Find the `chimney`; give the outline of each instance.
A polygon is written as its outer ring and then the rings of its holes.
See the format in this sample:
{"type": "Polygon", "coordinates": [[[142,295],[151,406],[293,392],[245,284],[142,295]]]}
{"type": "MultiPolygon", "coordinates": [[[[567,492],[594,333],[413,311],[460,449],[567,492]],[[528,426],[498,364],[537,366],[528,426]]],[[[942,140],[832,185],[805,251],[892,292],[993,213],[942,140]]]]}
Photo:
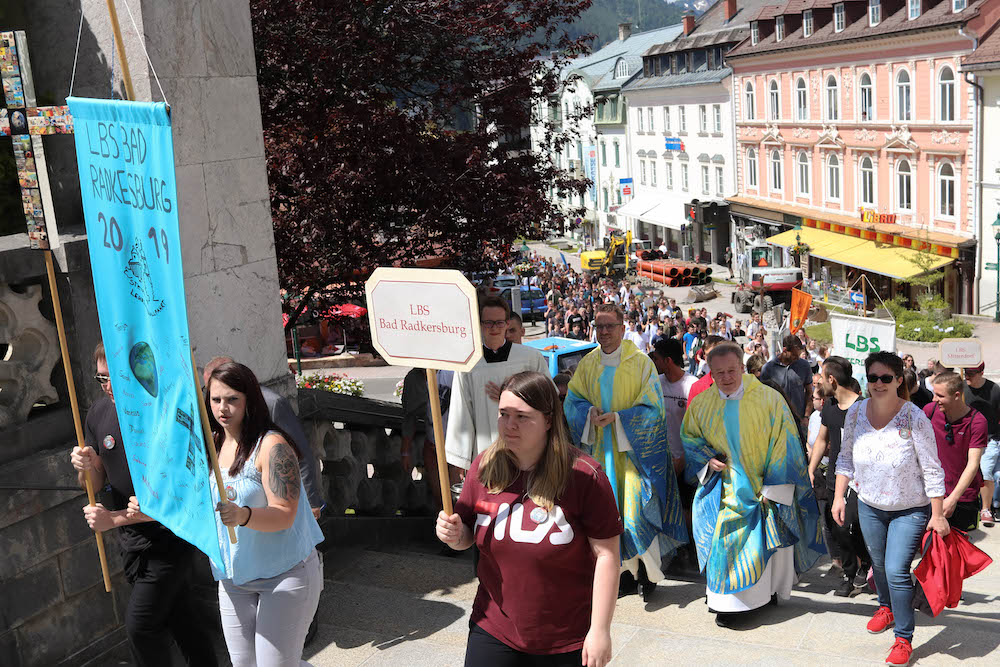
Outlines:
{"type": "Polygon", "coordinates": [[[727,23],[733,18],[737,12],[737,4],[736,0],[724,0],[724,17],[727,23]]]}
{"type": "Polygon", "coordinates": [[[618,37],[619,41],[626,41],[630,37],[632,30],[632,23],[627,22],[618,24],[618,37]]]}
{"type": "Polygon", "coordinates": [[[682,17],[683,32],[685,36],[689,35],[695,28],[695,15],[689,11],[684,13],[682,17]]]}

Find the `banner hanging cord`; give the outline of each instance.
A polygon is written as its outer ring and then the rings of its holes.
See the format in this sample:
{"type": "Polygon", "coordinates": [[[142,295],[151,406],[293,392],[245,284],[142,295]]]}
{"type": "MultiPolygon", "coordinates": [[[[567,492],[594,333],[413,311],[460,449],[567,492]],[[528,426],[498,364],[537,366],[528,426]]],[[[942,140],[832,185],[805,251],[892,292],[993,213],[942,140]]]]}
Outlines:
{"type": "Polygon", "coordinates": [[[141,47],[149,65],[151,71],[155,79],[163,100],[169,110],[170,106],[168,102],[157,74],[145,47],[143,36],[138,29],[129,5],[128,0],[122,0],[125,6],[134,30],[139,40],[140,47],[141,47]]]}
{"type": "Polygon", "coordinates": [[[82,7],[81,7],[79,28],[78,29],[78,33],[71,76],[71,80],[68,97],[72,96],[75,79],[75,74],[77,69],[78,59],[84,16],[82,7]]]}

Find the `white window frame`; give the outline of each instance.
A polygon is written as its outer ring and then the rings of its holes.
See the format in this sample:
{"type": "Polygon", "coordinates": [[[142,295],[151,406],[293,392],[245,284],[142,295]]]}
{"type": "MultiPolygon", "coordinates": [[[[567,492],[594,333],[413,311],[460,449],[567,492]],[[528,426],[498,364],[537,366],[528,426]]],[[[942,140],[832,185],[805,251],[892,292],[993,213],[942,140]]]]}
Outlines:
{"type": "Polygon", "coordinates": [[[615,168],[621,168],[620,155],[620,144],[617,140],[613,142],[614,147],[615,161],[615,168]]]}
{"type": "Polygon", "coordinates": [[[656,164],[657,164],[655,159],[651,159],[649,162],[650,168],[650,186],[655,188],[657,185],[657,173],[656,164]]]}
{"type": "Polygon", "coordinates": [[[809,104],[808,85],[803,77],[799,76],[795,83],[796,95],[796,120],[806,122],[809,120],[809,104]],[[804,84],[800,87],[798,84],[804,84]]]}
{"type": "Polygon", "coordinates": [[[843,194],[843,166],[841,158],[835,153],[830,153],[824,161],[824,175],[826,200],[833,202],[840,202],[843,194]],[[832,164],[835,159],[837,164],[832,164]]]}
{"type": "Polygon", "coordinates": [[[956,120],[956,91],[957,89],[955,72],[953,68],[948,65],[943,65],[938,73],[937,90],[937,105],[938,120],[941,122],[952,122],[956,120]],[[948,101],[949,112],[950,117],[946,117],[945,110],[946,94],[948,101]],[[952,78],[946,82],[943,78],[943,75],[946,71],[950,73],[952,78]]]}
{"type": "Polygon", "coordinates": [[[824,117],[828,122],[839,121],[840,119],[839,109],[840,105],[840,92],[839,81],[835,75],[829,74],[824,82],[824,117]],[[831,89],[829,84],[832,79],[834,83],[833,91],[833,96],[831,99],[831,89]]]}
{"type": "Polygon", "coordinates": [[[671,129],[670,106],[663,106],[664,114],[663,112],[664,126],[664,132],[671,133],[671,129]]]}
{"type": "Polygon", "coordinates": [[[952,5],[952,9],[953,13],[957,13],[967,8],[968,4],[968,0],[953,0],[952,5]]]}
{"type": "Polygon", "coordinates": [[[881,21],[881,0],[869,0],[868,12],[869,24],[870,27],[876,27],[881,21]]]}
{"type": "Polygon", "coordinates": [[[858,120],[862,122],[871,122],[875,120],[876,112],[875,97],[874,80],[869,72],[864,71],[859,74],[858,81],[858,120]],[[864,117],[865,106],[864,101],[866,89],[868,93],[869,103],[868,107],[870,111],[867,118],[864,117]],[[867,76],[869,84],[864,85],[861,80],[867,76]]]}
{"type": "Polygon", "coordinates": [[[624,78],[629,76],[629,69],[627,61],[624,59],[619,59],[616,64],[614,78],[617,79],[624,78]]]}
{"type": "Polygon", "coordinates": [[[752,45],[757,45],[759,42],[759,26],[757,21],[753,21],[751,24],[751,37],[752,45]]]}
{"type": "Polygon", "coordinates": [[[667,189],[673,189],[673,171],[671,162],[665,162],[665,184],[667,189]]]}
{"type": "Polygon", "coordinates": [[[752,81],[748,80],[744,88],[744,120],[755,120],[755,110],[756,104],[755,87],[752,81]]]}
{"type": "Polygon", "coordinates": [[[610,198],[609,189],[606,187],[602,187],[603,203],[604,201],[603,211],[608,212],[610,204],[610,198]]]}
{"type": "Polygon", "coordinates": [[[687,133],[686,116],[686,107],[682,105],[678,107],[679,121],[679,132],[687,133]]]}
{"type": "Polygon", "coordinates": [[[904,123],[911,122],[913,117],[913,78],[910,73],[906,68],[901,68],[896,73],[894,80],[894,88],[895,118],[897,122],[904,123]],[[904,74],[906,77],[906,81],[903,85],[900,80],[904,74]]]}
{"type": "Polygon", "coordinates": [[[846,16],[845,5],[843,2],[834,5],[834,29],[835,33],[842,32],[846,26],[846,16]]]}
{"type": "Polygon", "coordinates": [[[803,26],[803,37],[809,37],[813,34],[814,26],[813,13],[811,9],[804,11],[802,16],[803,26]]]}
{"type": "Polygon", "coordinates": [[[921,13],[921,0],[907,0],[908,20],[913,20],[920,17],[921,13]]]}
{"type": "Polygon", "coordinates": [[[681,174],[682,190],[686,193],[689,189],[689,172],[687,164],[681,164],[681,174]]]}
{"type": "Polygon", "coordinates": [[[809,197],[811,192],[811,167],[809,156],[806,151],[799,151],[796,155],[796,196],[809,197]]]}
{"type": "Polygon", "coordinates": [[[747,149],[746,155],[747,187],[758,188],[758,162],[756,149],[751,147],[747,149]]]}
{"type": "Polygon", "coordinates": [[[710,171],[708,165],[701,165],[702,185],[702,193],[706,195],[710,194],[710,171]]]}
{"type": "Polygon", "coordinates": [[[771,79],[768,85],[768,119],[776,121],[781,120],[781,109],[780,88],[777,79],[771,79]]]}
{"type": "Polygon", "coordinates": [[[707,133],[708,129],[707,106],[703,104],[699,106],[699,131],[702,133],[707,133]]]}
{"type": "Polygon", "coordinates": [[[647,182],[646,161],[643,159],[639,159],[640,184],[646,186],[647,182]]]}
{"type": "Polygon", "coordinates": [[[647,107],[647,114],[648,132],[655,132],[654,111],[653,107],[647,107]]]}
{"type": "Polygon", "coordinates": [[[722,118],[721,105],[716,103],[713,107],[714,131],[716,133],[722,133],[722,118]]]}
{"type": "Polygon", "coordinates": [[[896,211],[905,214],[909,214],[913,213],[914,207],[914,183],[915,175],[912,161],[908,158],[902,158],[896,161],[894,172],[894,199],[893,204],[896,211]],[[908,182],[905,189],[908,196],[908,207],[903,207],[901,196],[904,189],[900,167],[904,161],[907,165],[908,182]]]}
{"type": "Polygon", "coordinates": [[[775,20],[775,29],[776,41],[779,42],[783,40],[785,33],[784,16],[777,16],[775,20]]]}
{"type": "Polygon", "coordinates": [[[958,208],[956,196],[957,186],[957,171],[954,164],[951,161],[947,160],[941,162],[936,169],[936,190],[938,199],[936,214],[938,218],[949,219],[956,219],[958,208]],[[947,181],[950,181],[950,194],[945,197],[944,186],[947,181]],[[946,166],[952,171],[951,176],[947,177],[943,175],[943,171],[946,166]],[[947,213],[943,209],[946,203],[951,203],[951,213],[947,213]]]}
{"type": "Polygon", "coordinates": [[[715,166],[716,186],[716,195],[720,197],[724,195],[724,190],[725,186],[724,179],[724,169],[720,166],[715,166]]]}
{"type": "Polygon", "coordinates": [[[607,167],[607,160],[606,141],[602,140],[600,143],[601,155],[601,167],[607,167]]]}
{"type": "Polygon", "coordinates": [[[862,206],[875,207],[877,204],[877,184],[875,161],[870,155],[862,155],[859,161],[859,181],[858,185],[859,201],[862,206]],[[866,179],[869,180],[870,188],[870,198],[866,199],[866,179]],[[867,160],[870,166],[867,170],[864,165],[867,160]]]}
{"type": "Polygon", "coordinates": [[[637,132],[642,133],[644,132],[644,117],[643,108],[637,106],[636,110],[637,116],[637,132]]]}
{"type": "Polygon", "coordinates": [[[778,149],[773,149],[768,153],[768,158],[769,192],[783,192],[783,161],[781,157],[781,151],[778,149]],[[775,155],[779,158],[775,161],[775,155]]]}

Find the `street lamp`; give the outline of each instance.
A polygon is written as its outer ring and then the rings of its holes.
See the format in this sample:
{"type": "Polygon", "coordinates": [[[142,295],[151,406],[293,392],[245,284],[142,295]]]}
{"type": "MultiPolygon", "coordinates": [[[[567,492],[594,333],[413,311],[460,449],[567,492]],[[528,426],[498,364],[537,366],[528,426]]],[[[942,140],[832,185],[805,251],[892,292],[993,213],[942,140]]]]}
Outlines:
{"type": "Polygon", "coordinates": [[[994,239],[995,238],[997,245],[998,260],[996,264],[997,276],[997,297],[995,314],[994,318],[994,322],[1000,322],[1000,213],[998,213],[996,221],[991,225],[996,231],[994,239]]]}

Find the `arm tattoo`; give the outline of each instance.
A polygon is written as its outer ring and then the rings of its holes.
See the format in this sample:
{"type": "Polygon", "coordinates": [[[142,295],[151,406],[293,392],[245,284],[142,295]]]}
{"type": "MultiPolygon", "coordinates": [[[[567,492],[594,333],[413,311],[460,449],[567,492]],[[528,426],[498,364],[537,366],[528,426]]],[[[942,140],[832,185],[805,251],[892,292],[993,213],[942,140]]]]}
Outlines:
{"type": "Polygon", "coordinates": [[[276,496],[292,503],[298,499],[300,491],[300,476],[298,462],[293,450],[286,442],[278,442],[273,446],[270,457],[269,478],[270,489],[276,496]]]}

